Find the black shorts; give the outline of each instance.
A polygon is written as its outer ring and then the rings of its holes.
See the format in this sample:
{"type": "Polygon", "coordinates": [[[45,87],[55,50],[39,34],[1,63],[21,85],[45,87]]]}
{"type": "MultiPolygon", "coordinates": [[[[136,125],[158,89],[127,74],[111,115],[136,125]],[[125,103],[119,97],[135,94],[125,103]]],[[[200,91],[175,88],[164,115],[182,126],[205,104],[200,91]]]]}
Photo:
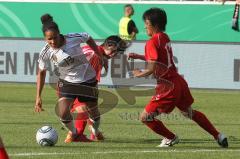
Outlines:
{"type": "Polygon", "coordinates": [[[58,84],[58,92],[59,98],[64,97],[75,99],[78,98],[79,101],[84,102],[97,102],[98,98],[98,94],[97,81],[94,79],[90,80],[86,82],[78,83],[73,83],[65,81],[66,80],[59,79],[58,84]]]}

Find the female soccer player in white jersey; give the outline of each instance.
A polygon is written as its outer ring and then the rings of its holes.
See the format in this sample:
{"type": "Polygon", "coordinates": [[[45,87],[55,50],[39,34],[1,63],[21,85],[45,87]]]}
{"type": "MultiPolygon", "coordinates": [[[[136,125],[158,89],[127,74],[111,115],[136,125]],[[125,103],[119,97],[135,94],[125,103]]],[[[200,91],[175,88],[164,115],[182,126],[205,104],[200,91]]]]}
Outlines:
{"type": "Polygon", "coordinates": [[[89,112],[89,117],[93,123],[93,133],[97,134],[100,121],[100,115],[97,107],[98,91],[96,85],[97,83],[96,78],[96,74],[94,70],[84,55],[80,46],[81,43],[87,43],[95,52],[102,60],[102,54],[99,53],[98,48],[96,44],[89,34],[85,33],[71,33],[64,36],[60,32],[57,24],[53,20],[52,16],[46,14],[41,17],[42,24],[42,29],[45,39],[47,43],[42,50],[39,56],[39,69],[37,77],[37,91],[35,109],[36,112],[43,112],[41,95],[43,87],[45,82],[46,72],[51,61],[58,70],[59,81],[58,84],[58,93],[59,99],[56,108],[56,112],[60,119],[63,125],[65,125],[73,135],[73,141],[80,141],[82,136],[78,135],[73,123],[72,116],[70,112],[70,108],[73,102],[77,98],[86,103],[88,114],[89,112]]]}

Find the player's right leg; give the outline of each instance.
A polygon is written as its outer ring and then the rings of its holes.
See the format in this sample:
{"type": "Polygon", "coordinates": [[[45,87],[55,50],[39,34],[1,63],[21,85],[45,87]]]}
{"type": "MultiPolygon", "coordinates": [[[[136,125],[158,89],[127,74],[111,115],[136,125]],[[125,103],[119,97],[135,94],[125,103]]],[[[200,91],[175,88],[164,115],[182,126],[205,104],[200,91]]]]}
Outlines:
{"type": "Polygon", "coordinates": [[[74,124],[74,121],[72,115],[70,111],[70,108],[74,100],[73,98],[61,97],[58,102],[58,110],[56,110],[57,113],[60,118],[61,121],[64,126],[69,130],[69,136],[71,137],[67,139],[69,140],[65,140],[65,143],[77,142],[84,141],[88,140],[89,143],[89,141],[86,136],[82,134],[78,134],[77,130],[74,124]]]}
{"type": "Polygon", "coordinates": [[[1,137],[0,138],[0,159],[9,159],[8,155],[4,147],[1,137]]]}
{"type": "Polygon", "coordinates": [[[73,119],[72,115],[70,111],[71,108],[73,103],[77,96],[75,94],[77,93],[74,93],[75,89],[78,89],[78,85],[75,85],[68,82],[60,79],[58,82],[57,86],[57,90],[58,100],[57,104],[55,108],[56,115],[60,118],[61,123],[69,130],[73,137],[73,140],[76,141],[79,137],[77,133],[77,129],[75,128],[73,119]]]}
{"type": "Polygon", "coordinates": [[[77,130],[74,125],[73,118],[70,111],[70,108],[74,100],[74,98],[62,97],[60,97],[58,101],[57,107],[56,108],[56,112],[59,117],[62,124],[71,132],[73,136],[77,136],[77,130]]]}

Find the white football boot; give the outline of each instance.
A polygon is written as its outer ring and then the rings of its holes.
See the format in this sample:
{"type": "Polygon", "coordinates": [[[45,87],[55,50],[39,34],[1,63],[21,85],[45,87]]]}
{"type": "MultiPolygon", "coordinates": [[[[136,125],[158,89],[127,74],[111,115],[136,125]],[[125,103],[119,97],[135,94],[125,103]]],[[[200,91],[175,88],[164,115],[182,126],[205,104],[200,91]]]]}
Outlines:
{"type": "Polygon", "coordinates": [[[161,142],[161,144],[156,147],[169,147],[179,143],[179,139],[177,135],[175,135],[174,139],[170,139],[164,138],[163,139],[161,142]]]}
{"type": "Polygon", "coordinates": [[[224,134],[220,133],[219,133],[217,141],[220,146],[224,148],[227,148],[228,146],[228,142],[227,138],[224,134]]]}

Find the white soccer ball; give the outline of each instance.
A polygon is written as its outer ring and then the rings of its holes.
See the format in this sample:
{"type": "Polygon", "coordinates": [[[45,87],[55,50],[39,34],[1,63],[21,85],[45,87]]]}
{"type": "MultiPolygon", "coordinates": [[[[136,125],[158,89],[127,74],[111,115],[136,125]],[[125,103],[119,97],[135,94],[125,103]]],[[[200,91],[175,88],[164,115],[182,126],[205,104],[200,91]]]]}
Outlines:
{"type": "Polygon", "coordinates": [[[37,131],[36,138],[38,144],[42,146],[53,146],[57,143],[58,139],[58,135],[56,130],[53,127],[49,126],[44,126],[42,127],[37,131]]]}

